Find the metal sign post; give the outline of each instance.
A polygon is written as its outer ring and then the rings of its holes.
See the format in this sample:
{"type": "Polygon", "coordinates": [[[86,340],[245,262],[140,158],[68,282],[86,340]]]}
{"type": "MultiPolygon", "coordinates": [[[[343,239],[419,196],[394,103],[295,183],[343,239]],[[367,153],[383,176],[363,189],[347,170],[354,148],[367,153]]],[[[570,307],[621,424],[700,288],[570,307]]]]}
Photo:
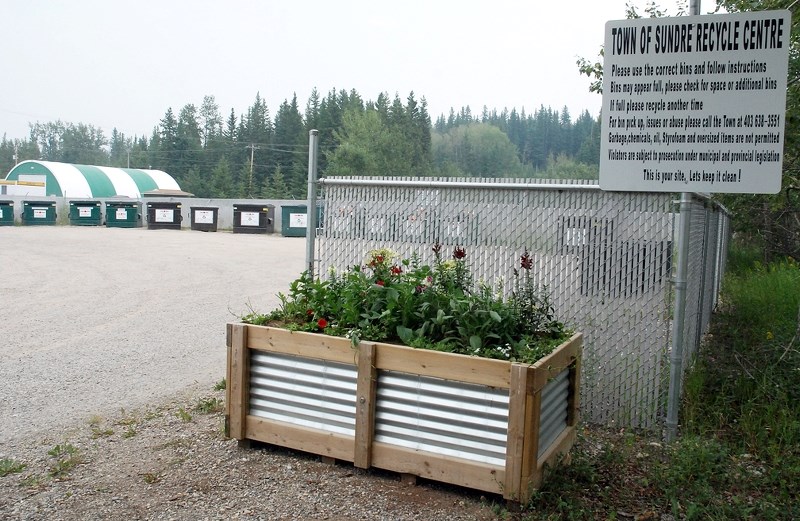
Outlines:
{"type": "Polygon", "coordinates": [[[317,174],[318,152],[318,130],[313,129],[309,131],[308,177],[307,194],[307,220],[306,243],[306,269],[313,280],[315,269],[315,237],[317,225],[317,174]]]}

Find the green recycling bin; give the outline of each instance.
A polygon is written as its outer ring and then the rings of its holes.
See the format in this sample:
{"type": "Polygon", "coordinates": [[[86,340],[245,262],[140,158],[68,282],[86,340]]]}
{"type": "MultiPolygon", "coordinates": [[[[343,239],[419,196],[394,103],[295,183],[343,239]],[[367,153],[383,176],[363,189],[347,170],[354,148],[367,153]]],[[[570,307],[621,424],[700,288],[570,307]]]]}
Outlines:
{"type": "Polygon", "coordinates": [[[56,221],[56,203],[53,201],[23,201],[22,221],[23,225],[55,225],[56,221]]]}
{"type": "MultiPolygon", "coordinates": [[[[298,205],[296,206],[282,206],[282,221],[281,225],[282,235],[288,237],[305,237],[307,228],[307,205],[298,205]]],[[[317,206],[317,220],[316,225],[318,229],[321,226],[323,215],[321,206],[317,206]]]]}
{"type": "Polygon", "coordinates": [[[98,226],[102,224],[101,202],[97,201],[71,201],[70,206],[69,217],[71,225],[98,226]]]}
{"type": "Polygon", "coordinates": [[[138,201],[132,201],[116,202],[106,202],[106,227],[132,228],[141,226],[141,203],[138,201]]]}
{"type": "Polygon", "coordinates": [[[14,205],[13,201],[7,200],[0,200],[0,226],[10,226],[14,225],[14,205]]]}

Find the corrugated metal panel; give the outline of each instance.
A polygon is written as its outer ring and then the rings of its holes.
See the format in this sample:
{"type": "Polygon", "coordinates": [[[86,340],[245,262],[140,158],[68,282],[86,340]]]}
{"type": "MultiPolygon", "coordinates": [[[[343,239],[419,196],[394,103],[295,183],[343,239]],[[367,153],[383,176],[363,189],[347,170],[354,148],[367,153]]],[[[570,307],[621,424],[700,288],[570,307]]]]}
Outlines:
{"type": "Polygon", "coordinates": [[[389,444],[504,467],[506,450],[508,418],[508,390],[390,371],[381,371],[378,378],[375,435],[375,440],[389,444]]]}
{"type": "Polygon", "coordinates": [[[541,413],[539,431],[539,445],[538,456],[542,455],[550,446],[567,426],[569,402],[569,369],[560,373],[546,385],[542,391],[541,400],[541,413]]]}
{"type": "Polygon", "coordinates": [[[268,419],[350,436],[355,436],[356,389],[357,371],[355,366],[334,362],[288,355],[253,351],[251,356],[250,403],[249,414],[268,419]]]}

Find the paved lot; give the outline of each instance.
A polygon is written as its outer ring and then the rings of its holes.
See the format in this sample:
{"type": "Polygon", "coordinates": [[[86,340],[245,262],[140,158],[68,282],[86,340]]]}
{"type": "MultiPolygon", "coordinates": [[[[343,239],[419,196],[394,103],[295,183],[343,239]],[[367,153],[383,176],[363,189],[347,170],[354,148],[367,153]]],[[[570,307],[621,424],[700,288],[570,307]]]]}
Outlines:
{"type": "Polygon", "coordinates": [[[304,267],[305,239],[276,236],[185,231],[60,226],[56,227],[0,227],[0,433],[0,454],[2,445],[44,431],[83,423],[93,416],[140,406],[211,386],[225,375],[225,324],[247,311],[248,305],[262,312],[277,306],[276,293],[287,291],[288,283],[299,275],[304,267]]]}

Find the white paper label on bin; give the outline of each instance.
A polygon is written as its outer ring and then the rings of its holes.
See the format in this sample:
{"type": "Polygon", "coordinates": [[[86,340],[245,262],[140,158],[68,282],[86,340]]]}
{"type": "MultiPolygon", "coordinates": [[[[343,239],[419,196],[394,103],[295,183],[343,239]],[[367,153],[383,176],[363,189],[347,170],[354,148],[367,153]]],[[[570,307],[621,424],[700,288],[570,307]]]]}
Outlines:
{"type": "Polygon", "coordinates": [[[92,215],[92,208],[90,207],[79,207],[78,210],[79,217],[91,217],[92,215]]]}
{"type": "Polygon", "coordinates": [[[259,212],[241,212],[240,217],[240,221],[241,226],[259,226],[259,212]]]}
{"type": "Polygon", "coordinates": [[[4,218],[3,217],[3,210],[4,209],[0,208],[0,219],[4,218]]]}
{"type": "Polygon", "coordinates": [[[172,223],[174,220],[174,210],[170,209],[155,209],[155,222],[165,222],[172,223]]]}
{"type": "Polygon", "coordinates": [[[32,208],[33,212],[33,218],[38,219],[45,219],[47,216],[47,209],[45,208],[32,208]]]}
{"type": "Polygon", "coordinates": [[[194,222],[198,224],[213,224],[214,222],[213,216],[214,212],[210,210],[196,210],[194,216],[194,222]]]}
{"type": "Polygon", "coordinates": [[[117,208],[115,215],[117,220],[127,220],[127,210],[123,208],[119,208],[118,210],[117,208]]]}
{"type": "Polygon", "coordinates": [[[289,213],[289,228],[307,228],[307,213],[289,213]]]}

